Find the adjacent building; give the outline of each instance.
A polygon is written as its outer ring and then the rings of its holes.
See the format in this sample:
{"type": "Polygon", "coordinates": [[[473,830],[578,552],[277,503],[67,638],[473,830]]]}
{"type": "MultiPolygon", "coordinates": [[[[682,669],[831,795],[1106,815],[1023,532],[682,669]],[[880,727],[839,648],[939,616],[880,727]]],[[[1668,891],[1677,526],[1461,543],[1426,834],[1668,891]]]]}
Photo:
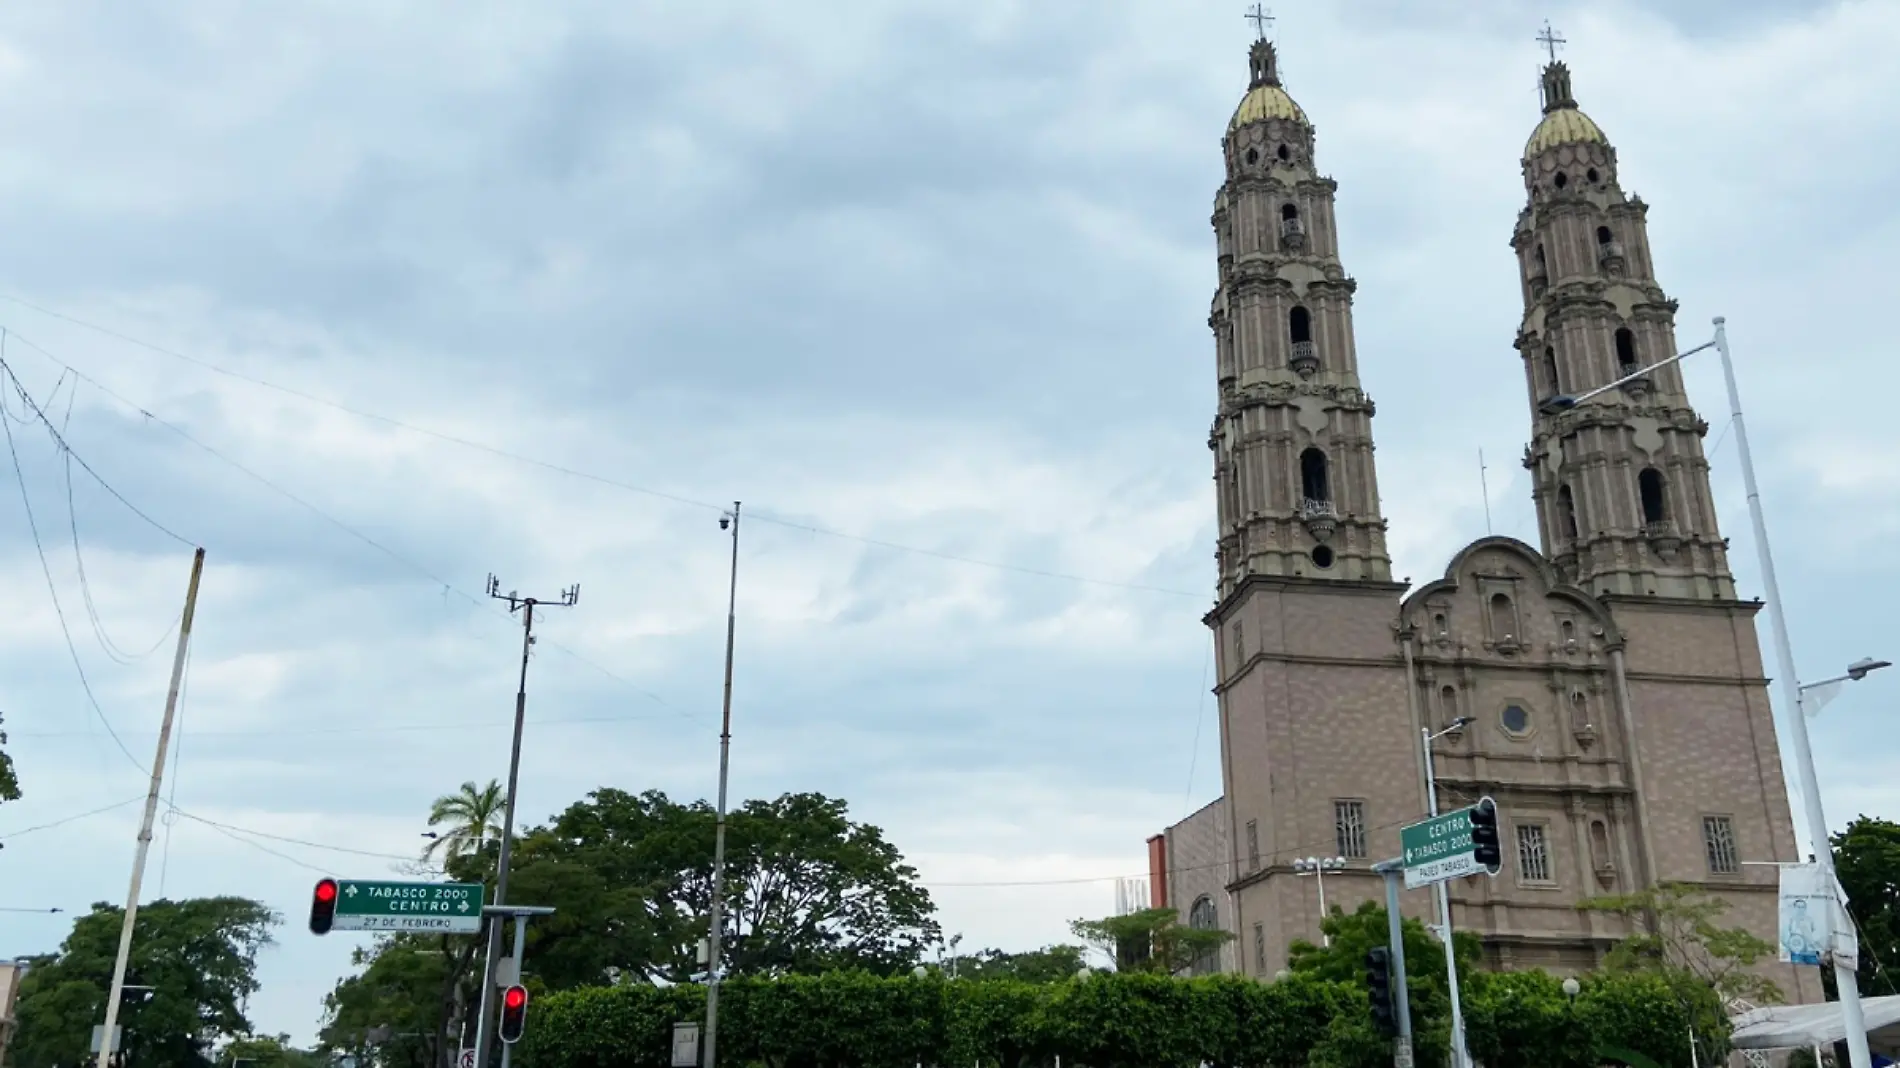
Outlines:
{"type": "MultiPolygon", "coordinates": [[[[1251,83],[1224,134],[1226,177],[1213,205],[1219,280],[1209,320],[1216,348],[1218,411],[1211,432],[1219,524],[1219,601],[1205,619],[1215,641],[1225,795],[1149,843],[1153,901],[1236,934],[1225,969],[1266,977],[1284,967],[1290,942],[1320,935],[1315,879],[1298,877],[1292,862],[1311,855],[1348,857],[1348,870],[1324,876],[1329,905],[1351,909],[1383,892],[1366,864],[1399,853],[1398,830],[1427,809],[1421,733],[1472,720],[1433,744],[1439,804],[1450,809],[1489,794],[1503,811],[1504,871],[1451,884],[1454,925],[1481,934],[1492,966],[1588,970],[1627,932],[1614,917],[1577,908],[1585,898],[1670,881],[1699,885],[1731,901],[1733,921],[1773,936],[1776,870],[1746,863],[1797,859],[1755,624],[1759,602],[1738,600],[1711,490],[1703,421],[1672,364],[1567,410],[1547,404],[1554,395],[1579,395],[1675,355],[1675,304],[1660,285],[1646,233],[1647,205],[1620,185],[1615,147],[1577,103],[1567,65],[1553,60],[1543,71],[1543,109],[1522,154],[1525,201],[1511,236],[1524,310],[1518,337],[1540,545],[1489,536],[1456,552],[1441,578],[1413,588],[1392,579],[1375,462],[1373,401],[1364,389],[1352,321],[1355,286],[1339,256],[1336,182],[1317,169],[1315,127],[1282,85],[1272,42],[1251,46],[1251,83]]],[[[1817,977],[1785,967],[1775,974],[1793,1000],[1819,1000],[1817,977]]],[[[1408,893],[1403,908],[1423,917],[1431,899],[1408,893]]]]}

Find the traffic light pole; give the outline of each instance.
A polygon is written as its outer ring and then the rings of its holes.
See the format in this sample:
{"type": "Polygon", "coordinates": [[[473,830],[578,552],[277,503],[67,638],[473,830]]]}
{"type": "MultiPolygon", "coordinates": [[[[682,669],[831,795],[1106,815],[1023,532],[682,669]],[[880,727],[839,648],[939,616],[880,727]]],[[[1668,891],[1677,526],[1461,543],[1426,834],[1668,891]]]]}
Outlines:
{"type": "MultiPolygon", "coordinates": [[[[1446,883],[1441,881],[1434,885],[1442,925],[1440,929],[1445,953],[1452,1018],[1451,1049],[1452,1068],[1469,1068],[1470,1064],[1465,1038],[1454,945],[1452,917],[1446,883]]],[[[1422,729],[1424,758],[1427,783],[1428,814],[1434,818],[1440,815],[1436,791],[1436,781],[1431,742],[1432,737],[1430,729],[1422,729]]]]}
{"type": "MultiPolygon", "coordinates": [[[[514,917],[513,957],[515,970],[514,983],[519,985],[521,964],[525,953],[525,936],[527,924],[531,917],[551,915],[556,911],[555,907],[494,905],[483,908],[483,913],[497,933],[506,918],[514,917]]],[[[500,1068],[510,1068],[512,1043],[503,1041],[500,1068]]]]}
{"type": "Polygon", "coordinates": [[[1390,958],[1392,963],[1397,1031],[1394,1060],[1395,1068],[1413,1068],[1414,1060],[1413,1035],[1401,915],[1399,909],[1399,884],[1403,867],[1402,858],[1394,858],[1374,865],[1372,869],[1383,877],[1388,918],[1388,934],[1390,958]]]}
{"type": "Polygon", "coordinates": [[[499,849],[493,904],[483,911],[488,920],[487,943],[479,1002],[474,1068],[488,1068],[495,1013],[494,1008],[495,971],[501,947],[502,921],[497,912],[505,902],[512,852],[512,842],[520,759],[525,718],[526,682],[533,637],[534,612],[537,606],[570,607],[578,602],[579,585],[572,586],[555,601],[519,597],[513,590],[505,595],[500,593],[497,579],[491,574],[488,581],[488,595],[492,598],[507,601],[510,611],[523,610],[524,635],[512,739],[507,788],[504,804],[504,824],[499,849]]]}

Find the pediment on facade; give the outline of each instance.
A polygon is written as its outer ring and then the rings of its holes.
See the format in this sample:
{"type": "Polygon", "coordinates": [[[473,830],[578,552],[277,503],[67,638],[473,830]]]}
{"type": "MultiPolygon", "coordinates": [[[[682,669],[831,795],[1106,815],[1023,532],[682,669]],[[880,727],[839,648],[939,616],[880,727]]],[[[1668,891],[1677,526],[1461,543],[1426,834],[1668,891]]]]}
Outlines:
{"type": "Polygon", "coordinates": [[[1607,649],[1621,646],[1621,634],[1604,604],[1585,590],[1564,582],[1551,562],[1530,545],[1513,538],[1492,536],[1473,542],[1454,555],[1443,578],[1424,585],[1405,598],[1401,606],[1400,629],[1418,634],[1424,643],[1454,646],[1469,652],[1481,648],[1505,655],[1533,654],[1539,651],[1607,649]]]}

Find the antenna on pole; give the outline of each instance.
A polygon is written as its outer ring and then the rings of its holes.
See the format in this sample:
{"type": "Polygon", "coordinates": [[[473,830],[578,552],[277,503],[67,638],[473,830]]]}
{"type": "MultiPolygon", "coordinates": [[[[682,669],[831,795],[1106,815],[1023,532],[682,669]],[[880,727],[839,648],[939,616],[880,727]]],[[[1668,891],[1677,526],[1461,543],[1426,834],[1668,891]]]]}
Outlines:
{"type": "Polygon", "coordinates": [[[1478,452],[1480,469],[1481,492],[1483,499],[1487,536],[1494,533],[1489,505],[1487,469],[1482,449],[1478,452]]]}

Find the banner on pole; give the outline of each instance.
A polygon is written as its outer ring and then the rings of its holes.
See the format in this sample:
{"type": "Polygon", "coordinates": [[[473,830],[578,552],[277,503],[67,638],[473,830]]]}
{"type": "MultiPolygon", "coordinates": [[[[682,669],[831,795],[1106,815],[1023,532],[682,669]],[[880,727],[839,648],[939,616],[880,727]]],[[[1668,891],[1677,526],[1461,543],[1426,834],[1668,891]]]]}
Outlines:
{"type": "Polygon", "coordinates": [[[1846,908],[1847,898],[1837,881],[1817,864],[1795,864],[1780,866],[1778,936],[1780,961],[1811,966],[1837,965],[1851,969],[1857,968],[1858,950],[1857,933],[1846,908]]]}

